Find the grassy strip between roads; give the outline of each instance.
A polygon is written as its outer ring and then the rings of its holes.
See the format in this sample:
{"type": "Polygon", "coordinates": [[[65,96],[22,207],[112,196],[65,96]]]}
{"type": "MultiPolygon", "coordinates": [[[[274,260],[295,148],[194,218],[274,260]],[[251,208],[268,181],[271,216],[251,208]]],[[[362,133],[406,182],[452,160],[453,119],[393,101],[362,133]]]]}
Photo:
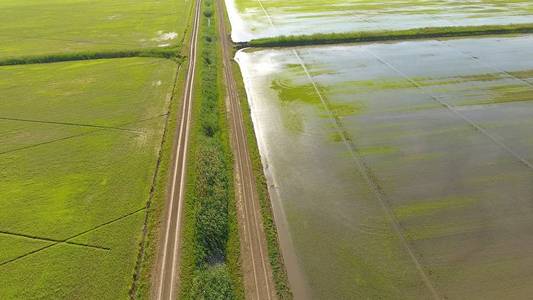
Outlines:
{"type": "Polygon", "coordinates": [[[61,54],[40,55],[32,56],[15,57],[15,58],[0,59],[0,66],[18,65],[27,64],[35,64],[50,63],[72,61],[103,59],[123,58],[132,57],[149,57],[173,59],[179,59],[179,47],[166,47],[164,48],[155,48],[131,50],[104,51],[88,52],[67,53],[61,54]]]}
{"type": "Polygon", "coordinates": [[[533,23],[527,24],[497,25],[468,26],[432,27],[392,31],[391,30],[381,31],[356,32],[344,33],[334,33],[286,36],[263,38],[252,40],[248,42],[236,44],[237,48],[254,47],[280,47],[346,43],[385,41],[423,39],[431,38],[452,37],[480,36],[487,35],[516,34],[533,33],[533,23]]]}
{"type": "Polygon", "coordinates": [[[244,291],[239,263],[240,247],[233,181],[233,163],[225,108],[220,47],[216,37],[216,21],[214,17],[212,0],[204,0],[199,40],[199,55],[197,69],[197,80],[195,86],[196,97],[193,106],[193,122],[187,169],[187,187],[184,211],[180,285],[180,299],[244,299],[244,291]]]}

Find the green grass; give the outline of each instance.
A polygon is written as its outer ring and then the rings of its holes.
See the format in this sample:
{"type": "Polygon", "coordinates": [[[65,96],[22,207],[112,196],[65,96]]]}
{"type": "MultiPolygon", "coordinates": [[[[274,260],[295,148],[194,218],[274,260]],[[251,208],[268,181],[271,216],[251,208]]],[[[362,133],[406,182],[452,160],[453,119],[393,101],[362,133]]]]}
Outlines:
{"type": "Polygon", "coordinates": [[[216,21],[212,12],[214,8],[211,0],[205,0],[202,7],[203,12],[201,24],[197,78],[195,89],[196,96],[193,108],[193,125],[191,133],[191,146],[189,150],[190,155],[187,165],[188,174],[184,221],[183,244],[181,267],[180,294],[182,299],[244,299],[244,294],[239,259],[240,249],[233,184],[233,163],[229,140],[229,134],[226,115],[221,69],[220,51],[216,35],[216,21]]]}
{"type": "Polygon", "coordinates": [[[4,234],[0,240],[0,249],[10,249],[2,252],[0,264],[1,299],[51,298],[86,299],[128,299],[141,233],[145,206],[149,196],[169,98],[172,90],[176,64],[168,60],[149,58],[125,58],[121,59],[70,62],[42,65],[9,66],[0,68],[0,77],[5,78],[0,85],[0,120],[0,230],[34,237],[38,239],[25,238],[4,234]],[[53,246],[15,260],[19,256],[51,244],[53,246]],[[39,239],[66,240],[70,243],[44,242],[39,239]],[[105,249],[75,245],[71,243],[82,243],[105,249]]]}
{"type": "Polygon", "coordinates": [[[147,57],[164,58],[178,60],[182,58],[178,56],[178,48],[174,47],[166,47],[162,48],[151,48],[135,50],[100,51],[90,52],[81,52],[57,54],[41,55],[27,56],[14,58],[0,59],[0,66],[28,64],[53,63],[58,62],[84,60],[109,59],[117,58],[138,57],[147,57]]]}
{"type": "Polygon", "coordinates": [[[329,44],[369,42],[383,41],[406,40],[435,38],[452,37],[481,36],[490,35],[512,34],[533,33],[533,24],[498,25],[464,26],[442,27],[430,27],[414,29],[359,32],[341,33],[319,34],[274,37],[254,39],[249,42],[236,44],[238,48],[251,47],[282,47],[329,44]]]}
{"type": "Polygon", "coordinates": [[[185,17],[191,1],[174,0],[146,1],[117,0],[113,1],[101,0],[92,1],[88,0],[76,0],[72,1],[62,0],[32,0],[26,1],[6,0],[0,2],[0,15],[3,23],[0,29],[0,59],[44,55],[86,52],[121,51],[180,45],[189,19],[185,17]],[[168,35],[164,36],[165,33],[177,33],[177,35],[168,35]]]}

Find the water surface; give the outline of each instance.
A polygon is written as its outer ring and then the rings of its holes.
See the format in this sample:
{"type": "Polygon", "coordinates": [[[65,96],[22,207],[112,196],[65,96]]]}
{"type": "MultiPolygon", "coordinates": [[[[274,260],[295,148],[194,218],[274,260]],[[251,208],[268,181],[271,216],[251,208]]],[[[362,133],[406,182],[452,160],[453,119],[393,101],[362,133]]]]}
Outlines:
{"type": "Polygon", "coordinates": [[[233,40],[239,42],[257,38],[284,35],[295,35],[319,33],[382,30],[393,30],[429,27],[452,26],[485,25],[522,23],[533,23],[533,2],[526,0],[509,1],[505,0],[480,0],[476,1],[454,0],[426,0],[422,1],[406,0],[377,1],[365,0],[330,1],[322,0],[300,0],[292,1],[270,0],[226,0],[233,30],[232,35],[233,40]]]}
{"type": "Polygon", "coordinates": [[[533,60],[523,59],[533,54],[533,36],[473,39],[412,41],[378,44],[327,46],[291,49],[247,50],[236,54],[244,77],[260,149],[269,178],[276,219],[281,231],[284,256],[289,258],[289,276],[297,296],[305,295],[321,299],[393,299],[442,297],[468,299],[528,298],[533,291],[533,201],[533,134],[533,60]]]}

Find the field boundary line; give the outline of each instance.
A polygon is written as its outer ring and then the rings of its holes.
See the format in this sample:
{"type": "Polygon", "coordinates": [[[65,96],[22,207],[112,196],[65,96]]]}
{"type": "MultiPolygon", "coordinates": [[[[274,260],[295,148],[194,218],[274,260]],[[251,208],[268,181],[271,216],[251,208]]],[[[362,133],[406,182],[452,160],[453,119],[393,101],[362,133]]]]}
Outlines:
{"type": "MultiPolygon", "coordinates": [[[[0,152],[0,155],[2,155],[19,151],[33,148],[61,141],[79,137],[88,135],[106,130],[102,128],[97,129],[81,133],[54,139],[43,142],[30,145],[0,152]]],[[[123,124],[121,125],[130,125],[144,122],[169,115],[166,113],[153,117],[123,124]]]]}
{"type": "Polygon", "coordinates": [[[68,244],[72,245],[81,246],[92,248],[102,249],[103,250],[110,250],[111,248],[103,246],[90,244],[74,242],[63,240],[37,236],[21,233],[12,232],[3,230],[0,230],[0,234],[2,235],[11,236],[23,237],[24,238],[43,241],[50,242],[55,242],[68,244]]]}
{"type": "Polygon", "coordinates": [[[428,275],[426,273],[422,265],[404,234],[401,226],[390,207],[384,196],[382,189],[375,179],[368,167],[357,154],[357,149],[349,137],[342,124],[340,119],[331,110],[328,102],[322,94],[307,68],[303,60],[297,50],[293,49],[292,51],[300,64],[327,112],[332,123],[342,138],[343,142],[350,153],[357,167],[359,172],[366,182],[374,194],[380,204],[399,239],[402,245],[408,254],[416,268],[424,284],[428,289],[434,299],[441,299],[428,275]]]}
{"type": "MultiPolygon", "coordinates": [[[[10,260],[0,263],[0,267],[4,266],[8,264],[19,260],[28,256],[39,252],[58,245],[63,244],[67,244],[71,240],[75,238],[90,232],[94,231],[103,227],[119,221],[133,215],[146,209],[146,206],[136,210],[128,213],[106,222],[86,230],[80,233],[71,236],[59,242],[55,242],[51,244],[29,252],[25,254],[10,260]]],[[[70,244],[77,244],[74,242],[70,244]]]]}
{"type": "Polygon", "coordinates": [[[175,53],[179,52],[175,47],[136,49],[129,49],[110,51],[78,52],[54,53],[42,55],[26,56],[13,57],[0,59],[0,67],[4,67],[20,65],[47,64],[66,62],[114,59],[141,58],[168,59],[170,60],[179,61],[183,58],[175,53]]]}
{"type": "Polygon", "coordinates": [[[261,8],[268,20],[272,28],[276,30],[277,32],[277,29],[274,24],[271,17],[265,8],[261,0],[257,0],[261,8]]]}
{"type": "Polygon", "coordinates": [[[109,126],[99,125],[88,124],[76,123],[67,122],[51,121],[40,120],[28,119],[19,118],[3,117],[0,116],[0,120],[11,121],[23,122],[34,123],[40,123],[45,124],[60,125],[69,126],[84,127],[104,129],[112,130],[125,131],[133,133],[141,134],[145,132],[141,131],[125,128],[109,126]]]}
{"type": "Polygon", "coordinates": [[[367,49],[364,49],[380,62],[385,65],[408,81],[413,85],[419,89],[422,93],[428,96],[432,99],[470,125],[474,129],[484,135],[488,138],[494,143],[511,155],[521,163],[533,171],[533,164],[525,158],[516,152],[510,147],[483,127],[479,125],[471,119],[461,113],[452,105],[444,101],[438,97],[428,92],[417,82],[374,53],[367,49]]]}
{"type": "Polygon", "coordinates": [[[513,75],[507,71],[503,70],[488,63],[486,63],[480,59],[468,53],[449,44],[442,40],[438,39],[437,40],[437,41],[451,49],[452,49],[460,53],[485,66],[494,70],[499,73],[503,74],[507,76],[523,83],[533,88],[533,83],[530,82],[526,80],[513,75]]]}

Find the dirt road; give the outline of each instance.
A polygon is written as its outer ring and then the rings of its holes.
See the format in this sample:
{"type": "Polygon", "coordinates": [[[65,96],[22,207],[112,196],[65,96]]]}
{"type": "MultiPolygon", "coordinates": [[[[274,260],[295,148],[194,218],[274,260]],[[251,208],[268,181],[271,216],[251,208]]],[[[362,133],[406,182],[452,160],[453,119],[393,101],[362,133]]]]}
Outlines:
{"type": "Polygon", "coordinates": [[[155,277],[152,288],[152,298],[157,300],[166,299],[177,299],[177,293],[178,275],[179,269],[180,229],[185,191],[185,176],[187,153],[191,120],[193,89],[194,85],[198,38],[198,33],[200,21],[200,4],[201,0],[197,0],[195,6],[194,18],[188,58],[188,68],[183,99],[178,118],[180,123],[176,130],[177,140],[174,146],[172,177],[167,205],[166,218],[162,229],[163,235],[161,240],[160,251],[158,257],[155,277]]]}
{"type": "Polygon", "coordinates": [[[223,70],[226,89],[231,131],[231,139],[235,160],[235,169],[237,205],[240,232],[242,265],[244,276],[246,299],[277,299],[272,277],[272,272],[268,257],[266,238],[263,227],[259,200],[251,160],[248,150],[246,129],[244,123],[237,90],[232,68],[232,47],[229,38],[229,33],[226,28],[225,18],[224,14],[225,10],[223,0],[217,0],[217,14],[219,37],[222,48],[223,64],[223,70]]]}

